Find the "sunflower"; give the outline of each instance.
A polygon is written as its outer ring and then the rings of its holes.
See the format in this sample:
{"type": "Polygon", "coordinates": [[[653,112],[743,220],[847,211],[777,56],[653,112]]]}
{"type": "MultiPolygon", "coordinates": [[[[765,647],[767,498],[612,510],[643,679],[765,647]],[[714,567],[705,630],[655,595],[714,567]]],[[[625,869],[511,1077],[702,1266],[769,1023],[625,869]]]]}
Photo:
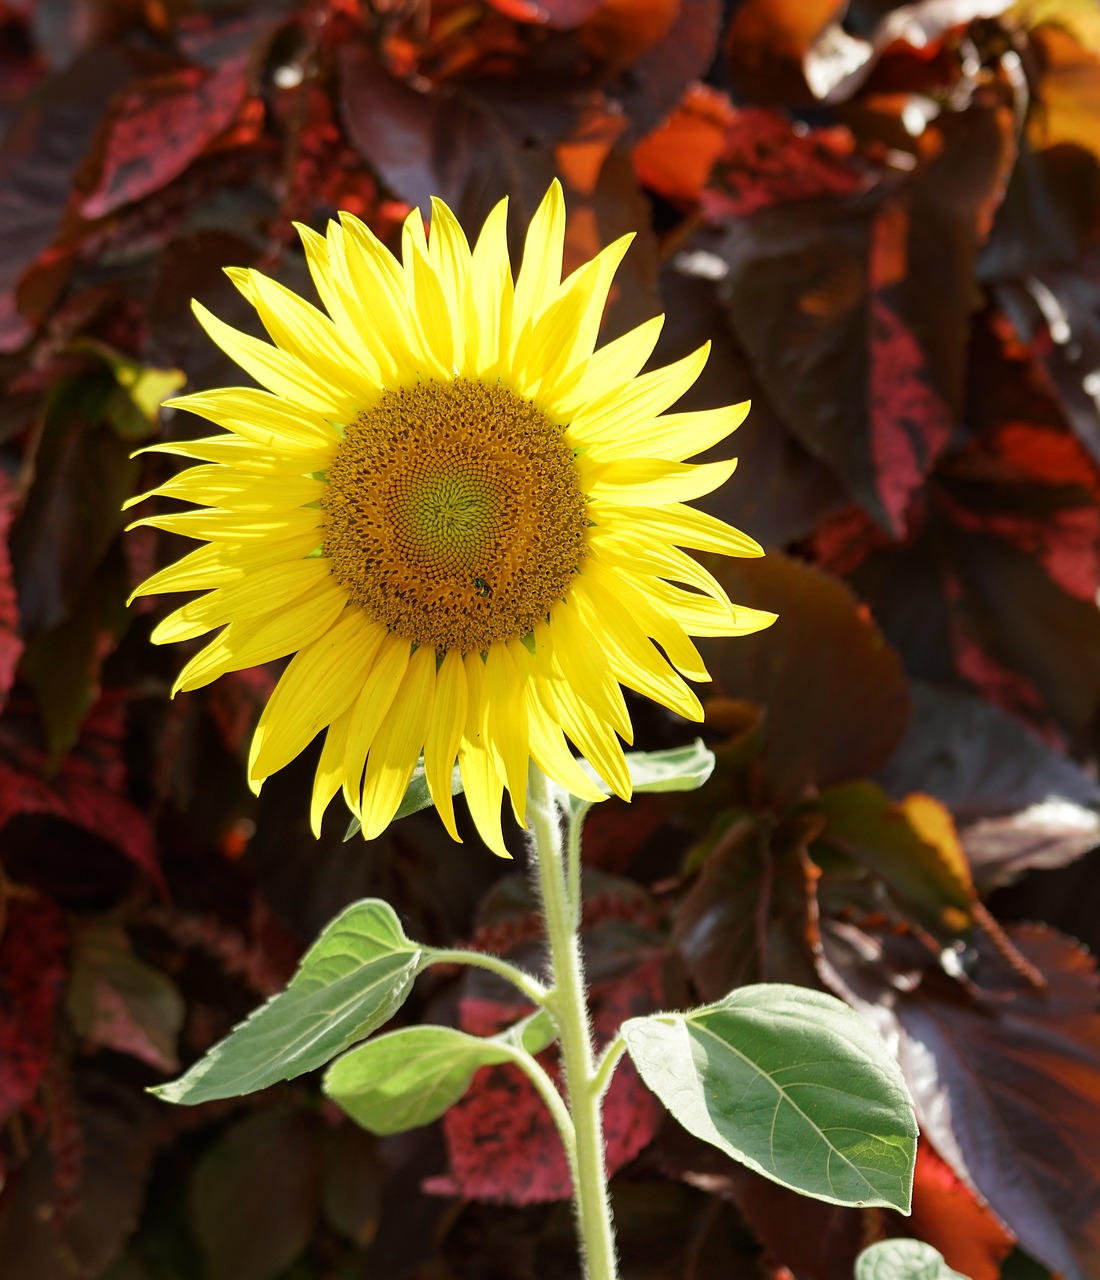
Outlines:
{"type": "Polygon", "coordinates": [[[451,209],[434,199],[429,234],[416,210],[404,223],[401,262],[357,219],[344,213],[324,236],[299,227],[313,281],[327,315],[257,270],[229,269],[230,278],[258,313],[272,343],[239,332],[195,302],[194,312],[212,340],[262,387],[208,390],[167,401],[225,429],[213,437],[151,447],[199,462],[149,493],[202,506],[138,521],[206,544],[146,580],[134,594],[203,591],[156,626],[154,643],[183,641],[219,631],[182,669],[173,691],[196,689],[229,672],[292,655],[258,722],[247,767],[254,790],[325,732],[310,806],[314,832],[338,790],[371,839],[392,821],[420,758],[434,804],[456,840],[451,778],[457,764],[471,813],[484,842],[505,856],[499,809],[505,788],[523,825],[529,762],[581,798],[603,798],[570,749],[570,741],[616,794],[629,799],[631,783],[620,739],[633,740],[623,685],[693,720],[703,719],[700,702],[682,678],[709,678],[691,636],[742,635],[769,625],[774,615],[732,605],[721,585],[683,547],[742,556],[762,554],[752,538],[684,504],[728,480],[735,461],[688,465],[683,460],[719,442],[743,421],[748,405],[685,413],[665,413],[695,381],[708,357],[706,347],[666,367],[640,374],[661,331],[660,316],[596,350],[597,333],[614,274],[632,237],[623,237],[562,281],[565,207],[555,180],[529,226],[520,271],[513,282],[506,241],[506,201],[492,210],[472,250],[451,209]]]}

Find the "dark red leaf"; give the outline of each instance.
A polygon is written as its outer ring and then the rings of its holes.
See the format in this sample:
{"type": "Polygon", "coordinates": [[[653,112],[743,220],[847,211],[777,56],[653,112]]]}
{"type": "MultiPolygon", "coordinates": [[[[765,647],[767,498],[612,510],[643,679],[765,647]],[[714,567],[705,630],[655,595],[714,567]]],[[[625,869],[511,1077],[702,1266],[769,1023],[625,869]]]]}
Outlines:
{"type": "Polygon", "coordinates": [[[972,1280],[1001,1280],[1001,1265],[1015,1243],[1015,1238],[972,1190],[964,1184],[927,1142],[921,1142],[917,1152],[911,1216],[897,1234],[916,1237],[934,1246],[944,1257],[947,1264],[972,1280]]]}
{"type": "Polygon", "coordinates": [[[855,1257],[877,1230],[880,1211],[842,1208],[802,1196],[759,1175],[688,1133],[680,1125],[670,1122],[664,1125],[654,1145],[654,1156],[663,1172],[735,1204],[765,1251],[771,1277],[794,1274],[801,1280],[852,1280],[855,1257]]]}
{"type": "Polygon", "coordinates": [[[904,731],[909,715],[908,689],[899,659],[847,588],[824,574],[777,552],[761,560],[709,561],[734,601],[778,613],[780,619],[765,632],[730,642],[700,641],[700,649],[715,680],[714,695],[741,698],[761,705],[766,711],[766,735],[762,761],[762,786],[770,803],[790,803],[808,790],[833,785],[868,773],[884,762],[904,731]]]}
{"type": "Polygon", "coordinates": [[[68,1280],[98,1280],[119,1257],[140,1215],[153,1148],[155,1104],[121,1082],[89,1073],[75,1081],[75,1108],[63,1121],[73,1129],[61,1148],[40,1139],[27,1162],[13,1172],[0,1200],[0,1249],[6,1277],[16,1280],[43,1280],[47,1277],[64,1277],[68,1280]]]}
{"type": "MultiPolygon", "coordinates": [[[[680,0],[674,20],[666,33],[630,65],[625,87],[614,92],[627,114],[631,137],[636,139],[646,134],[668,116],[692,83],[704,77],[715,59],[723,14],[721,0],[680,0]]],[[[624,5],[621,12],[630,20],[633,6],[624,5]]]]}
{"type": "Polygon", "coordinates": [[[1100,807],[1100,786],[1085,770],[1044,741],[1014,717],[974,695],[917,681],[912,686],[914,713],[905,737],[878,778],[896,799],[915,791],[930,793],[947,805],[961,825],[960,834],[980,892],[1009,882],[1027,869],[1066,865],[1098,843],[1096,807],[1100,807]]]}
{"type": "Polygon", "coordinates": [[[1028,925],[1010,929],[1011,942],[1047,983],[1038,990],[984,936],[975,939],[974,949],[960,956],[966,981],[951,980],[928,951],[838,920],[822,922],[821,976],[899,1044],[897,1053],[915,1101],[921,1130],[963,1180],[977,1191],[1018,1239],[1023,1249],[1070,1280],[1093,1276],[1100,1254],[1100,1115],[1094,1102],[1100,1091],[1100,1020],[1096,960],[1072,941],[1042,926],[1028,925]]]}
{"type": "Polygon", "coordinates": [[[193,1226],[206,1258],[205,1274],[212,1280],[276,1280],[294,1261],[308,1243],[316,1223],[321,1191],[321,1138],[314,1117],[305,1111],[279,1106],[250,1115],[231,1126],[205,1154],[195,1174],[191,1198],[193,1226]]]}
{"type": "Polygon", "coordinates": [[[698,202],[716,161],[723,152],[727,130],[735,116],[735,110],[726,94],[705,85],[697,83],[690,86],[672,113],[634,147],[633,156],[635,170],[642,185],[673,203],[689,207],[698,202]]]}
{"type": "Polygon", "coordinates": [[[54,1020],[65,980],[68,939],[60,911],[50,900],[39,896],[23,899],[3,884],[0,902],[0,1124],[33,1099],[52,1052],[54,1020]]]}
{"type": "Polygon", "coordinates": [[[19,633],[20,623],[17,598],[12,577],[12,566],[7,541],[16,503],[19,499],[18,492],[4,474],[0,471],[0,709],[4,705],[14,677],[16,667],[23,649],[23,643],[19,633]]]}
{"type": "MultiPolygon", "coordinates": [[[[80,754],[69,754],[56,774],[45,776],[46,761],[42,753],[19,747],[9,740],[3,744],[5,753],[0,759],[0,828],[19,815],[43,815],[59,818],[84,829],[116,848],[158,887],[164,887],[156,857],[152,832],[145,815],[119,791],[124,777],[119,741],[108,738],[103,743],[99,760],[81,758],[80,754]]],[[[85,743],[94,750],[97,744],[95,723],[87,725],[85,743]]]]}
{"type": "Polygon", "coordinates": [[[763,102],[813,101],[813,95],[805,81],[802,60],[817,38],[846,7],[842,0],[745,0],[735,12],[726,36],[727,63],[733,83],[748,99],[763,102]]]}
{"type": "Polygon", "coordinates": [[[906,513],[913,495],[920,490],[935,461],[950,439],[953,421],[948,405],[929,383],[925,356],[907,324],[876,294],[872,304],[872,329],[868,383],[871,447],[881,504],[894,530],[900,533],[906,528],[906,513]]]}
{"type": "Polygon", "coordinates": [[[811,130],[797,127],[786,114],[776,109],[745,105],[732,112],[711,181],[701,195],[704,215],[718,222],[729,217],[746,217],[774,205],[817,198],[850,196],[870,188],[874,174],[854,159],[854,140],[849,130],[839,127],[811,130]]]}
{"type": "Polygon", "coordinates": [[[133,65],[119,48],[105,45],[78,57],[66,70],[41,82],[28,96],[0,146],[0,351],[14,351],[25,343],[31,332],[15,306],[15,289],[22,275],[55,238],[67,207],[72,181],[92,142],[102,114],[113,94],[133,77],[133,65]]]}
{"type": "Polygon", "coordinates": [[[718,1000],[738,986],[754,981],[778,981],[815,985],[807,935],[806,875],[799,855],[821,828],[816,819],[785,819],[771,833],[748,817],[731,816],[718,821],[708,836],[709,854],[696,881],[679,904],[673,918],[673,939],[702,1001],[718,1000]]]}
{"type": "Polygon", "coordinates": [[[100,171],[79,208],[86,218],[100,218],[124,205],[147,196],[177,177],[231,123],[246,97],[245,60],[244,56],[210,73],[196,67],[186,67],[136,81],[112,104],[100,171]]]}

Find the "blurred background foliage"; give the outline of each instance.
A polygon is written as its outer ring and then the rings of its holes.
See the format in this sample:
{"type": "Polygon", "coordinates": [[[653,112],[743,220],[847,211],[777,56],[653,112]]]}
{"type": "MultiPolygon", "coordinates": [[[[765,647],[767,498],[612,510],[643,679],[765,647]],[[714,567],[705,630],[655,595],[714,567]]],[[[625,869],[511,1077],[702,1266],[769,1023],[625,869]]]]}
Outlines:
{"type": "MultiPolygon", "coordinates": [[[[638,230],[605,322],[610,337],[664,310],[661,363],[710,338],[714,355],[685,408],[752,398],[737,475],[709,507],[768,544],[767,560],[713,566],[736,598],[781,615],[763,636],[708,643],[707,736],[720,765],[702,793],[602,805],[589,820],[585,935],[598,1027],[606,1035],[628,1014],[711,999],[746,981],[789,981],[836,992],[880,1028],[907,1074],[923,1130],[912,1219],[800,1201],[677,1131],[625,1065],[608,1099],[609,1149],[627,1280],[848,1280],[861,1247],[892,1235],[917,1235],[973,1280],[1087,1280],[1100,1274],[1100,1019],[1097,1008],[1100,646],[1100,10],[1092,0],[734,0],[1,0],[0,11],[0,993],[0,1265],[4,1280],[565,1280],[577,1275],[562,1162],[547,1120],[509,1068],[488,1068],[443,1124],[380,1142],[350,1127],[306,1079],[239,1102],[173,1110],[142,1093],[191,1061],[288,977],[302,948],[337,908],[367,893],[387,897],[425,942],[470,944],[540,963],[518,832],[510,865],[418,814],[365,848],[333,811],[319,843],[307,831],[308,759],[253,798],[244,783],[246,742],[277,671],[257,668],[169,702],[178,655],[148,645],[163,598],[124,609],[129,588],[185,545],[147,528],[121,539],[123,498],[166,477],[164,456],[130,457],[143,443],[202,434],[202,423],[157,407],[171,391],[240,380],[189,315],[193,295],[234,324],[254,323],[221,267],[252,264],[309,293],[293,221],[316,226],[346,208],[390,239],[408,208],[441,194],[471,230],[504,193],[520,228],[554,173],[566,184],[571,265],[627,230],[638,230]]],[[[487,1033],[517,1015],[510,997],[485,976],[432,972],[403,1011],[487,1033]]],[[[639,703],[639,746],[679,745],[695,728],[639,703]]]]}

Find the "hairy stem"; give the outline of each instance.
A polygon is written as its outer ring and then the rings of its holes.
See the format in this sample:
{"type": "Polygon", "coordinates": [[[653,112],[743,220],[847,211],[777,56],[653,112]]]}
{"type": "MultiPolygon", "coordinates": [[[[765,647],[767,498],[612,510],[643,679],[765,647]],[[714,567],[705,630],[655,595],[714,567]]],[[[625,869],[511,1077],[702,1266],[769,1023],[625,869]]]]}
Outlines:
{"type": "Polygon", "coordinates": [[[574,1198],[587,1280],[615,1280],[618,1274],[605,1164],[600,1095],[597,1084],[579,937],[579,904],[571,900],[570,881],[577,883],[576,873],[570,874],[563,857],[562,833],[549,782],[534,765],[529,778],[528,812],[537,866],[537,879],[550,951],[554,985],[545,1002],[559,1029],[561,1057],[575,1141],[574,1198]]]}

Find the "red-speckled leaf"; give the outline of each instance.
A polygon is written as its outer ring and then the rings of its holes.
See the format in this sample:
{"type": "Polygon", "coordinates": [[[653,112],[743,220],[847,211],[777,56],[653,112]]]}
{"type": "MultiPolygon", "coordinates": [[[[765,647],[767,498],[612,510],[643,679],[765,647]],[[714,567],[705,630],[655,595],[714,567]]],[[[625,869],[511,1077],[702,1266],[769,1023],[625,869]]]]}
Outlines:
{"type": "Polygon", "coordinates": [[[910,328],[880,296],[874,296],[871,309],[872,330],[868,384],[871,449],[880,501],[895,532],[905,529],[907,511],[912,495],[923,486],[925,478],[951,437],[952,419],[948,405],[930,384],[926,369],[926,359],[910,328]]]}
{"type": "MultiPolygon", "coordinates": [[[[534,1088],[518,1068],[507,1064],[480,1068],[466,1096],[446,1113],[442,1122],[450,1160],[450,1174],[424,1184],[428,1191],[508,1204],[526,1204],[570,1198],[572,1187],[564,1151],[552,1120],[534,1088]]],[[[607,1168],[612,1174],[636,1156],[654,1135],[662,1112],[629,1063],[621,1063],[603,1101],[607,1168]]],[[[643,963],[625,978],[590,988],[597,1046],[605,1045],[626,1018],[656,1009],[661,1003],[663,958],[643,963]]],[[[495,1032],[515,1020],[510,1009],[503,1009],[504,1017],[493,1026],[483,1001],[462,1009],[462,1029],[479,1034],[495,1032]]],[[[542,1057],[552,1078],[561,1089],[560,1072],[552,1050],[542,1057]]]]}
{"type": "Polygon", "coordinates": [[[887,291],[897,284],[897,256],[908,233],[906,218],[895,205],[885,205],[874,215],[861,205],[838,203],[826,217],[820,204],[776,204],[771,190],[752,198],[773,202],[750,219],[728,216],[721,252],[730,269],[720,288],[734,329],[781,414],[804,445],[840,473],[852,495],[894,535],[904,531],[908,504],[949,439],[952,418],[924,354],[887,291]]]}
{"type": "Polygon", "coordinates": [[[164,886],[147,817],[123,793],[125,775],[119,738],[114,737],[113,724],[101,741],[94,715],[76,752],[67,757],[58,772],[48,775],[45,755],[6,739],[0,745],[0,829],[19,815],[40,815],[57,818],[86,830],[117,849],[158,887],[164,886]]]}
{"type": "Polygon", "coordinates": [[[745,217],[770,206],[826,196],[850,196],[870,188],[874,174],[854,158],[854,137],[847,128],[838,127],[796,131],[792,120],[785,113],[773,108],[746,106],[732,110],[711,181],[702,195],[702,212],[716,222],[728,217],[745,217]]]}
{"type": "MultiPolygon", "coordinates": [[[[464,1098],[447,1112],[442,1122],[450,1159],[449,1175],[426,1182],[425,1190],[503,1203],[524,1204],[569,1198],[571,1187],[567,1164],[556,1129],[536,1092],[517,1067],[505,1065],[481,1068],[464,1098]]],[[[671,999],[665,988],[666,953],[648,894],[630,882],[586,870],[585,917],[582,929],[597,1045],[609,1041],[626,1018],[654,1010],[671,999]]],[[[540,921],[527,883],[516,876],[501,881],[484,905],[477,943],[520,963],[537,966],[542,949],[540,921]]],[[[624,1062],[617,1070],[604,1101],[608,1169],[614,1172],[634,1157],[652,1138],[662,1112],[629,1063],[624,1062]]],[[[460,1026],[471,1035],[494,1035],[530,1011],[514,1003],[514,994],[497,981],[476,973],[460,1006],[460,1026]]],[[[561,1085],[555,1048],[539,1055],[553,1079],[561,1085]]]]}
{"type": "Polygon", "coordinates": [[[68,941],[60,911],[50,900],[38,896],[27,898],[12,895],[5,898],[0,919],[0,1101],[0,1124],[33,1099],[51,1054],[55,1015],[65,979],[68,941]]]}
{"type": "Polygon", "coordinates": [[[5,475],[0,471],[0,709],[6,701],[23,647],[19,629],[20,622],[16,594],[12,578],[12,566],[7,540],[15,505],[19,498],[18,492],[5,475]]]}
{"type": "Polygon", "coordinates": [[[1051,577],[1039,559],[991,533],[959,531],[951,535],[950,554],[962,591],[955,603],[955,642],[960,670],[998,704],[1043,722],[1050,716],[1067,733],[1077,732],[1090,722],[1100,702],[1100,616],[1093,601],[1070,593],[1051,577]]]}
{"type": "Polygon", "coordinates": [[[94,177],[79,206],[84,217],[98,218],[160,189],[185,170],[206,147],[232,124],[247,96],[249,66],[258,46],[278,19],[273,13],[211,27],[199,26],[186,33],[184,45],[196,64],[137,79],[114,99],[98,147],[100,161],[94,177]]]}
{"type": "Polygon", "coordinates": [[[190,66],[140,80],[127,88],[112,105],[101,169],[92,188],[81,202],[81,214],[96,219],[156,191],[183,172],[214,138],[228,127],[245,98],[246,85],[243,60],[212,73],[190,66]]]}
{"type": "Polygon", "coordinates": [[[977,936],[972,949],[961,955],[967,985],[947,977],[934,954],[906,939],[828,917],[822,924],[819,970],[826,983],[866,1015],[894,1044],[915,1102],[922,1131],[957,1174],[980,1194],[1031,1255],[1071,1280],[1094,1276],[1100,1253],[1100,1114],[1094,1102],[1100,1091],[1100,991],[1094,958],[1076,944],[1042,925],[1017,926],[1009,931],[1012,943],[1047,983],[1039,990],[1005,961],[988,939],[977,936]]]}

